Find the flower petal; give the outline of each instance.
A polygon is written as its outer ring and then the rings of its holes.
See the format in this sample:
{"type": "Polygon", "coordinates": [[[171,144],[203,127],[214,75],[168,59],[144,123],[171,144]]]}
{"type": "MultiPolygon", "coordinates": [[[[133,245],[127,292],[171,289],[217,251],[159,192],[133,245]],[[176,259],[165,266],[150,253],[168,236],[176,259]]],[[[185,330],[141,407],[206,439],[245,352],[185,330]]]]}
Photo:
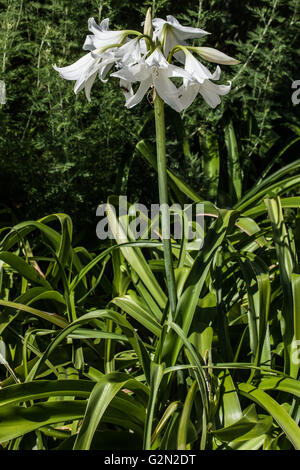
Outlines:
{"type": "Polygon", "coordinates": [[[168,69],[170,65],[162,53],[157,47],[152,54],[146,59],[145,63],[151,67],[158,67],[162,69],[168,69]]]}
{"type": "Polygon", "coordinates": [[[182,106],[178,96],[178,88],[174,84],[168,77],[167,71],[160,70],[158,74],[153,76],[153,80],[154,86],[157,91],[159,95],[163,100],[166,103],[176,111],[179,112],[182,110],[182,106]]]}
{"type": "Polygon", "coordinates": [[[88,28],[92,33],[93,31],[94,35],[88,35],[83,46],[83,49],[93,51],[96,47],[95,42],[96,38],[95,36],[96,32],[104,32],[109,30],[109,19],[107,18],[103,20],[100,24],[100,26],[98,26],[94,19],[95,18],[89,18],[88,23],[88,28]]]}
{"type": "Polygon", "coordinates": [[[134,94],[133,89],[131,83],[121,79],[120,82],[120,87],[124,94],[126,101],[128,101],[134,94]]]}
{"type": "Polygon", "coordinates": [[[175,31],[176,36],[180,37],[181,40],[197,38],[200,38],[206,35],[210,34],[210,33],[199,28],[195,28],[181,25],[176,18],[171,15],[167,15],[167,22],[176,32],[175,31]]]}
{"type": "Polygon", "coordinates": [[[97,75],[97,72],[94,73],[94,74],[90,76],[88,80],[86,81],[85,86],[85,94],[88,101],[91,101],[90,94],[91,89],[93,85],[97,75]]]}
{"type": "Polygon", "coordinates": [[[84,48],[90,48],[93,44],[94,48],[98,48],[105,47],[111,44],[117,44],[121,43],[126,35],[126,31],[123,30],[119,31],[112,31],[108,29],[109,21],[108,19],[103,20],[99,27],[94,19],[95,18],[89,18],[88,23],[88,28],[95,36],[87,36],[86,41],[84,44],[84,48]]]}
{"type": "Polygon", "coordinates": [[[213,83],[208,80],[206,80],[199,88],[199,92],[203,97],[206,102],[210,107],[214,108],[221,103],[220,95],[225,95],[230,92],[231,87],[231,83],[229,81],[230,85],[229,86],[223,85],[217,85],[213,83]]]}
{"type": "MultiPolygon", "coordinates": [[[[176,18],[169,14],[166,21],[160,18],[153,19],[152,23],[154,27],[153,40],[155,41],[157,38],[160,42],[164,35],[164,53],[167,58],[170,51],[177,45],[184,45],[186,44],[185,40],[188,39],[199,38],[210,33],[198,28],[186,27],[181,25],[176,18]]],[[[177,51],[175,55],[176,58],[179,62],[184,63],[184,53],[181,51],[177,51]]]]}
{"type": "Polygon", "coordinates": [[[160,18],[156,18],[152,19],[152,25],[154,26],[155,30],[159,30],[161,33],[161,31],[163,27],[166,22],[166,21],[160,18]]]}
{"type": "Polygon", "coordinates": [[[199,92],[200,85],[197,83],[193,83],[188,86],[184,86],[180,87],[178,91],[179,93],[179,99],[181,103],[182,107],[182,111],[186,109],[192,104],[196,97],[199,92]]]}
{"type": "Polygon", "coordinates": [[[88,19],[88,29],[94,34],[96,34],[98,32],[108,31],[109,29],[109,18],[104,19],[100,24],[101,25],[98,25],[93,17],[92,17],[88,19]]]}
{"type": "Polygon", "coordinates": [[[170,64],[167,71],[168,75],[168,77],[173,78],[175,77],[184,78],[188,80],[192,80],[193,77],[192,76],[188,71],[180,67],[170,64]]]}
{"type": "Polygon", "coordinates": [[[116,58],[120,61],[122,65],[130,66],[135,64],[141,60],[143,44],[141,44],[139,38],[134,38],[125,43],[125,44],[117,49],[116,54],[116,58]]]}
{"type": "Polygon", "coordinates": [[[221,70],[219,66],[217,66],[215,71],[212,76],[212,80],[219,80],[221,75],[221,70]]]}
{"type": "Polygon", "coordinates": [[[109,29],[109,18],[106,18],[102,20],[99,26],[100,30],[103,31],[108,31],[109,29]]]}
{"type": "Polygon", "coordinates": [[[151,76],[151,68],[143,61],[140,62],[140,63],[133,66],[125,67],[122,68],[118,71],[111,74],[112,77],[116,77],[127,81],[133,83],[139,81],[143,81],[147,79],[151,76]]]}
{"type": "Polygon", "coordinates": [[[62,67],[61,68],[56,66],[55,64],[53,67],[54,69],[59,72],[62,77],[68,80],[77,80],[81,77],[82,73],[90,67],[95,61],[96,60],[92,57],[91,53],[88,53],[70,66],[62,67]]]}
{"type": "Polygon", "coordinates": [[[136,93],[132,96],[127,99],[125,105],[127,108],[131,108],[138,104],[141,101],[152,84],[152,82],[151,78],[148,78],[148,79],[141,82],[139,87],[136,93]]]}
{"type": "Polygon", "coordinates": [[[213,76],[209,70],[200,62],[188,51],[187,50],[186,56],[185,69],[193,76],[194,80],[202,84],[204,80],[211,79],[213,78],[213,76]]]}
{"type": "MultiPolygon", "coordinates": [[[[176,36],[171,28],[169,28],[165,36],[164,43],[164,53],[167,58],[170,52],[175,46],[180,45],[186,45],[185,41],[178,38],[176,36]]],[[[180,50],[181,51],[177,51],[174,55],[177,60],[184,65],[185,61],[185,56],[184,52],[180,50]]]]}
{"type": "Polygon", "coordinates": [[[83,46],[83,50],[87,50],[92,51],[95,49],[94,40],[94,36],[90,35],[87,35],[83,46]]]}
{"type": "Polygon", "coordinates": [[[181,40],[197,38],[203,37],[204,35],[211,34],[199,28],[188,27],[181,25],[177,19],[171,15],[167,15],[167,21],[160,18],[155,18],[151,21],[155,29],[154,33],[156,37],[161,38],[162,30],[165,24],[169,25],[173,30],[175,34],[179,34],[181,40]]]}
{"type": "Polygon", "coordinates": [[[109,80],[104,78],[106,78],[106,76],[112,68],[114,64],[114,61],[110,60],[106,60],[106,61],[101,62],[101,66],[99,69],[99,77],[102,82],[105,83],[109,80]]]}

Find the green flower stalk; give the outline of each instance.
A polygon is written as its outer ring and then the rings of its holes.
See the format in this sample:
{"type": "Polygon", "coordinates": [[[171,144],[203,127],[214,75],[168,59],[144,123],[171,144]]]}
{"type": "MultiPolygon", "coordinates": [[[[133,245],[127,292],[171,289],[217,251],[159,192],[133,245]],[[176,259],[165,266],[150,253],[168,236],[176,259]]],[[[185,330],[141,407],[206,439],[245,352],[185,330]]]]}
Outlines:
{"type": "Polygon", "coordinates": [[[155,91],[156,96],[154,102],[156,137],[157,159],[158,182],[159,190],[159,196],[161,212],[162,231],[165,267],[171,314],[172,318],[174,318],[176,307],[176,302],[177,298],[175,280],[172,257],[172,251],[170,235],[170,217],[168,205],[168,188],[167,177],[166,156],[165,131],[164,102],[155,91]]]}

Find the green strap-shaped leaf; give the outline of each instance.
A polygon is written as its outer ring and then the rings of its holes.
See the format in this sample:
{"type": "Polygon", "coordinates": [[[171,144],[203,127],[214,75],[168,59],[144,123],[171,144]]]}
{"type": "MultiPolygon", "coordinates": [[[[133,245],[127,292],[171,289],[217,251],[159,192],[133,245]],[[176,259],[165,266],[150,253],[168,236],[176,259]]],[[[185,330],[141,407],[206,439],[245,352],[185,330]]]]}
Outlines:
{"type": "Polygon", "coordinates": [[[264,390],[270,390],[281,391],[285,392],[290,393],[295,396],[300,398],[300,383],[297,379],[282,377],[266,377],[261,380],[258,386],[259,389],[264,390]]]}
{"type": "Polygon", "coordinates": [[[187,446],[188,426],[190,421],[190,417],[195,397],[197,390],[197,381],[194,381],[192,385],[188,391],[184,404],[180,419],[177,438],[177,450],[186,450],[187,446]]]}
{"type": "Polygon", "coordinates": [[[202,163],[204,175],[204,183],[206,190],[207,198],[211,200],[216,200],[218,190],[219,182],[220,164],[220,160],[219,145],[217,136],[218,135],[214,132],[199,129],[199,138],[200,146],[202,157],[202,163]]]}
{"type": "MultiPolygon", "coordinates": [[[[5,442],[46,426],[77,420],[83,418],[87,407],[87,400],[75,400],[69,401],[65,401],[50,401],[36,404],[27,408],[20,406],[6,406],[0,407],[0,442],[5,442]]],[[[144,408],[137,404],[123,393],[124,397],[114,397],[109,408],[102,417],[102,422],[109,423],[119,426],[126,427],[138,433],[141,438],[144,422],[144,408]]]]}
{"type": "MultiPolygon", "coordinates": [[[[29,289],[23,294],[19,296],[14,300],[16,303],[25,304],[32,302],[34,302],[34,299],[41,294],[48,291],[48,289],[43,287],[34,287],[29,289]]],[[[0,334],[2,334],[5,329],[14,319],[18,315],[19,311],[14,310],[10,308],[4,308],[0,313],[0,334]]]]}
{"type": "Polygon", "coordinates": [[[255,387],[249,384],[243,383],[237,385],[240,393],[256,403],[266,410],[273,418],[286,435],[286,436],[294,446],[296,450],[300,450],[300,429],[284,408],[272,398],[262,390],[255,387]]]}
{"type": "Polygon", "coordinates": [[[273,237],[279,265],[280,278],[283,294],[283,299],[282,316],[284,321],[281,322],[281,328],[284,342],[285,362],[285,372],[295,377],[298,369],[294,370],[295,368],[292,359],[292,350],[294,335],[293,302],[292,281],[292,272],[297,269],[295,256],[291,247],[291,242],[287,228],[285,224],[280,200],[279,196],[275,199],[266,199],[265,202],[272,227],[273,237]]]}
{"type": "Polygon", "coordinates": [[[40,403],[27,408],[19,406],[6,406],[0,407],[0,442],[4,442],[15,438],[40,428],[41,427],[78,419],[82,418],[86,405],[86,401],[79,400],[77,401],[70,401],[54,402],[40,403]]]}
{"type": "Polygon", "coordinates": [[[224,427],[227,427],[238,421],[242,418],[242,412],[238,395],[237,391],[231,376],[228,370],[221,372],[220,376],[221,384],[221,403],[223,419],[224,427]]]}
{"type": "Polygon", "coordinates": [[[161,327],[160,325],[153,315],[143,308],[128,295],[122,297],[118,297],[114,298],[111,302],[123,310],[129,315],[158,337],[160,336],[161,331],[161,327]]]}
{"type": "Polygon", "coordinates": [[[237,421],[229,426],[216,430],[212,431],[215,437],[216,437],[222,441],[233,443],[232,442],[246,441],[261,435],[265,435],[268,431],[269,432],[273,422],[271,416],[266,416],[260,419],[257,415],[254,403],[245,410],[242,417],[237,421]]]}
{"type": "MultiPolygon", "coordinates": [[[[95,386],[89,398],[82,425],[74,445],[74,450],[89,450],[95,432],[106,410],[109,406],[112,400],[122,388],[127,388],[134,391],[142,391],[143,393],[147,393],[147,388],[141,383],[124,373],[110,373],[103,376],[95,386]]],[[[126,414],[123,419],[126,420],[126,414]]]]}
{"type": "MultiPolygon", "coordinates": [[[[46,224],[51,221],[56,219],[60,222],[61,228],[61,233],[59,246],[56,255],[60,262],[60,267],[63,268],[71,253],[72,249],[71,245],[72,241],[72,230],[73,230],[71,218],[65,214],[57,213],[40,219],[40,223],[46,224]]],[[[54,277],[58,274],[59,268],[58,264],[54,268],[52,275],[54,277]]]]}
{"type": "Polygon", "coordinates": [[[258,200],[262,200],[269,191],[276,190],[277,194],[278,194],[284,191],[288,188],[293,186],[299,184],[299,178],[297,175],[283,179],[285,178],[282,178],[290,173],[297,172],[300,166],[300,159],[280,169],[268,177],[263,180],[260,184],[254,186],[251,190],[246,193],[240,201],[236,204],[235,209],[243,211],[247,208],[253,204],[258,200]]]}
{"type": "Polygon", "coordinates": [[[294,332],[294,336],[292,346],[292,353],[291,358],[293,370],[293,376],[297,377],[298,372],[300,364],[300,358],[299,354],[300,346],[300,274],[292,273],[291,277],[293,297],[293,310],[294,332]]]}
{"type": "Polygon", "coordinates": [[[36,400],[43,399],[55,396],[75,396],[84,398],[88,398],[94,386],[94,383],[86,380],[38,380],[40,381],[17,384],[5,387],[0,390],[0,406],[10,405],[31,400],[36,400]]]}
{"type": "Polygon", "coordinates": [[[242,173],[240,165],[239,158],[238,146],[232,120],[229,124],[224,127],[225,138],[225,143],[227,148],[228,164],[229,185],[229,189],[233,200],[239,201],[242,195],[242,173]]]}
{"type": "Polygon", "coordinates": [[[68,324],[67,320],[66,320],[62,317],[54,313],[45,312],[35,308],[29,307],[25,305],[19,303],[1,300],[0,301],[0,305],[18,310],[24,311],[28,313],[30,313],[46,320],[53,324],[54,324],[62,328],[66,327],[68,324]]]}
{"type": "Polygon", "coordinates": [[[20,257],[10,252],[2,251],[0,254],[0,259],[13,268],[22,276],[31,283],[40,285],[51,289],[51,286],[47,280],[40,275],[38,271],[20,257]]]}
{"type": "Polygon", "coordinates": [[[155,408],[157,404],[157,399],[160,385],[163,378],[165,366],[164,364],[158,364],[152,361],[150,372],[150,391],[148,403],[144,435],[144,442],[143,446],[144,450],[151,450],[151,441],[153,420],[155,408]]]}
{"type": "MultiPolygon", "coordinates": [[[[222,244],[227,234],[233,227],[238,214],[234,211],[221,210],[220,215],[216,221],[209,230],[204,240],[204,243],[192,267],[188,277],[182,294],[179,300],[176,315],[176,322],[182,329],[185,335],[188,335],[193,319],[199,298],[200,294],[218,249],[222,244]]],[[[164,344],[162,360],[168,365],[175,364],[178,355],[182,345],[182,342],[178,336],[171,331],[169,337],[164,344]]]]}
{"type": "Polygon", "coordinates": [[[155,441],[155,440],[160,434],[163,430],[178,408],[181,404],[179,401],[175,401],[170,404],[165,411],[163,415],[152,434],[151,439],[151,446],[155,441]]]}
{"type": "Polygon", "coordinates": [[[33,380],[38,371],[48,358],[63,340],[79,328],[84,324],[96,319],[104,319],[113,320],[116,324],[120,326],[135,350],[148,382],[150,377],[150,359],[147,351],[143,343],[140,339],[137,333],[131,324],[120,314],[111,310],[96,310],[84,315],[69,325],[62,331],[55,338],[49,345],[41,357],[32,368],[27,378],[27,382],[33,380]]]}
{"type": "MultiPolygon", "coordinates": [[[[166,296],[155,277],[142,253],[141,249],[137,247],[133,249],[134,248],[123,246],[121,250],[125,258],[132,268],[135,271],[161,308],[165,307],[167,300],[166,296]]],[[[110,228],[117,243],[122,244],[129,242],[125,230],[120,221],[116,216],[115,212],[112,207],[109,199],[109,203],[107,206],[107,215],[110,228]]]]}
{"type": "MultiPolygon", "coordinates": [[[[261,204],[255,206],[250,209],[245,211],[243,214],[246,217],[250,217],[254,218],[264,214],[267,210],[265,203],[261,203],[261,204]]],[[[282,208],[300,208],[300,197],[289,197],[285,198],[281,198],[281,202],[282,208]]]]}

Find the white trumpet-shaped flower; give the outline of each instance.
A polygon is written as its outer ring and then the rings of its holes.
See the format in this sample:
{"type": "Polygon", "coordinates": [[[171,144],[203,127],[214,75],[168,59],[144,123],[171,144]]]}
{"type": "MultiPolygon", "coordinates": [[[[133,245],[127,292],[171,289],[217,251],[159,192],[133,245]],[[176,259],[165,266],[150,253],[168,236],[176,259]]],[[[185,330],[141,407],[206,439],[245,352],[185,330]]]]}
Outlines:
{"type": "Polygon", "coordinates": [[[95,54],[91,52],[87,54],[70,66],[62,67],[61,68],[54,65],[54,69],[59,72],[62,77],[68,80],[75,80],[74,92],[77,94],[84,88],[87,99],[90,101],[90,92],[98,73],[100,79],[104,81],[105,77],[115,62],[116,59],[114,51],[110,50],[102,54],[95,54]]]}
{"type": "Polygon", "coordinates": [[[123,43],[130,31],[109,31],[109,19],[103,20],[98,27],[93,17],[88,20],[89,30],[95,34],[87,36],[83,49],[91,51],[73,64],[69,66],[60,68],[54,65],[54,69],[59,72],[62,77],[68,80],[75,80],[74,92],[77,94],[84,88],[88,100],[90,101],[90,91],[98,74],[101,81],[105,82],[107,74],[115,64],[118,68],[135,64],[147,53],[145,41],[139,37],[129,40],[124,44],[117,47],[118,45],[123,43]]]}
{"type": "Polygon", "coordinates": [[[117,31],[113,31],[109,30],[109,18],[104,19],[99,26],[93,18],[89,18],[88,23],[88,28],[94,35],[88,35],[83,46],[83,49],[92,51],[96,49],[101,49],[110,45],[115,44],[121,44],[128,35],[130,31],[126,30],[117,31]]]}
{"type": "Polygon", "coordinates": [[[179,92],[180,100],[182,104],[182,109],[187,109],[192,103],[198,94],[199,92],[210,107],[214,108],[221,103],[220,96],[225,95],[231,90],[231,84],[229,81],[229,85],[218,85],[210,81],[213,80],[219,80],[221,73],[220,67],[218,66],[213,74],[187,50],[185,50],[186,57],[185,64],[185,69],[189,74],[191,78],[184,80],[182,87],[180,87],[179,92]]]}
{"type": "Polygon", "coordinates": [[[162,53],[159,49],[155,49],[155,51],[146,59],[133,66],[125,67],[118,71],[111,74],[111,76],[119,78],[123,81],[123,90],[125,95],[127,108],[132,108],[140,102],[146,94],[149,89],[153,86],[161,98],[176,111],[180,112],[182,107],[178,94],[178,89],[170,79],[175,77],[179,77],[189,79],[191,78],[188,72],[181,68],[168,63],[162,53]],[[140,82],[139,88],[134,95],[131,92],[131,83],[140,82]],[[130,87],[125,90],[125,84],[129,84],[130,87]]]}
{"type": "Polygon", "coordinates": [[[190,53],[195,52],[206,60],[220,64],[232,65],[239,64],[236,60],[217,50],[209,47],[195,47],[187,46],[186,40],[203,37],[209,33],[201,29],[181,25],[173,16],[169,15],[166,19],[156,18],[151,22],[151,13],[148,9],[145,23],[144,34],[132,30],[110,31],[109,26],[109,20],[105,19],[98,25],[92,17],[88,21],[88,28],[92,34],[86,37],[83,48],[89,52],[75,63],[66,67],[54,67],[64,79],[76,81],[74,88],[75,94],[85,88],[86,97],[90,102],[90,92],[97,75],[103,83],[113,67],[117,70],[110,75],[120,79],[120,86],[125,96],[125,104],[127,108],[131,108],[139,103],[152,87],[154,98],[156,93],[170,106],[179,112],[188,107],[200,92],[207,104],[214,108],[221,102],[220,97],[230,91],[231,85],[218,85],[212,82],[220,78],[221,71],[219,65],[213,74],[190,53]],[[170,79],[178,77],[183,78],[183,85],[178,88],[170,79]],[[185,66],[178,67],[170,63],[173,55],[185,66]],[[139,86],[135,92],[132,85],[138,82],[139,86]]]}
{"type": "MultiPolygon", "coordinates": [[[[186,40],[189,39],[200,38],[206,35],[211,34],[199,28],[188,27],[181,25],[176,18],[171,15],[167,15],[167,21],[160,18],[153,19],[152,23],[154,27],[154,31],[153,36],[155,41],[157,39],[163,43],[163,51],[166,57],[167,57],[171,50],[177,45],[187,45],[186,40]]],[[[180,62],[184,63],[184,54],[182,51],[178,51],[175,56],[180,62]]]]}

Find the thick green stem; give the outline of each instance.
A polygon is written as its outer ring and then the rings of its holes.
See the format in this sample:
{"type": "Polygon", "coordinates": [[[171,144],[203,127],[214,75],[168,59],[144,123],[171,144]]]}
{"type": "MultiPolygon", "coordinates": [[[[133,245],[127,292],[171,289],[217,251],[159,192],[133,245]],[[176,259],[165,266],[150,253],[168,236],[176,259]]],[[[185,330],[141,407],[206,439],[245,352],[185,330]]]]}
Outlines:
{"type": "Polygon", "coordinates": [[[157,160],[158,181],[159,189],[159,196],[161,213],[162,229],[164,256],[165,268],[171,313],[173,319],[176,308],[176,303],[177,299],[174,273],[172,259],[172,254],[170,234],[170,214],[168,204],[168,190],[167,179],[166,156],[165,131],[164,104],[163,100],[157,94],[154,103],[156,134],[157,160]]]}

